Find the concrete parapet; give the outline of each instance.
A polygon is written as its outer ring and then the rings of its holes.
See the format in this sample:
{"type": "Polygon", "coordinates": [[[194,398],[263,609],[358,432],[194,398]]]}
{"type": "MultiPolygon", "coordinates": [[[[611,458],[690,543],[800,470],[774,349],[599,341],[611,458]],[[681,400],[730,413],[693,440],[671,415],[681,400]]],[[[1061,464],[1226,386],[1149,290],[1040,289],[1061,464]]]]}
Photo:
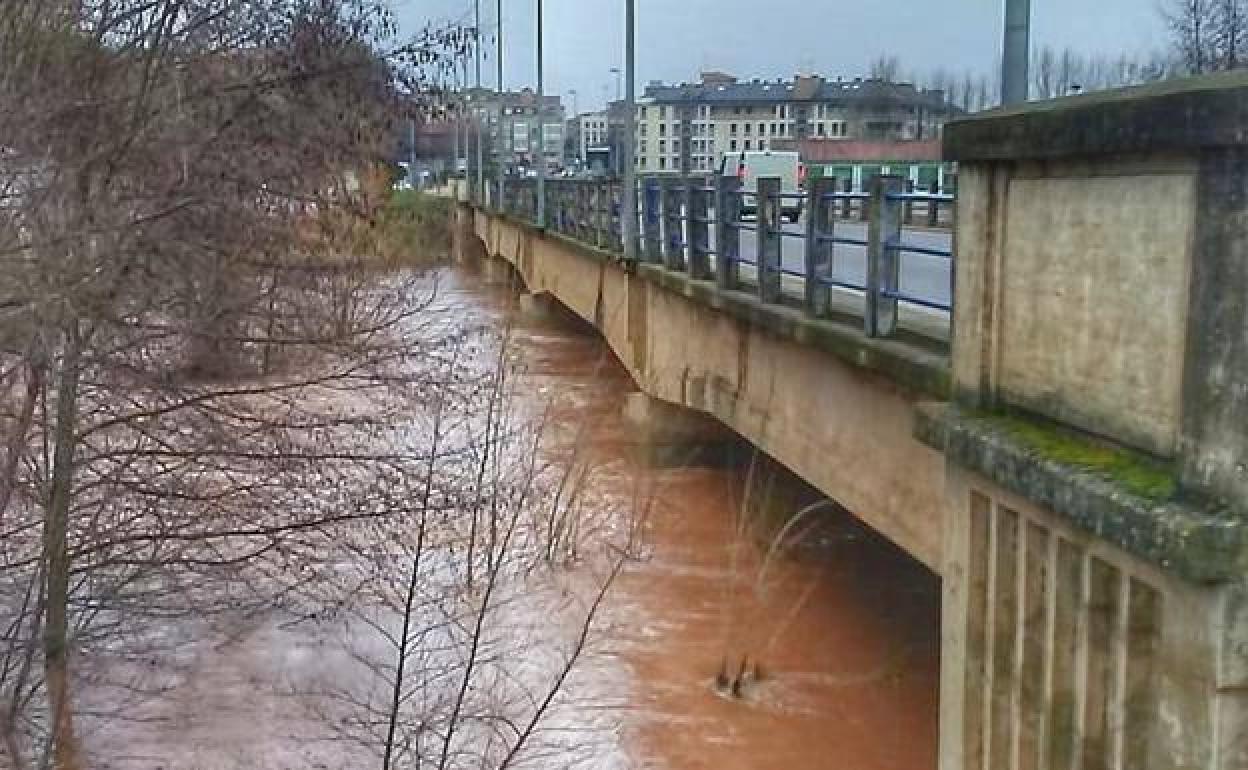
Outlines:
{"type": "Polygon", "coordinates": [[[954,405],[921,408],[915,435],[945,452],[947,517],[944,546],[941,770],[1068,767],[1237,769],[1248,767],[1248,351],[1248,78],[1237,73],[1030,105],[972,117],[946,127],[946,158],[959,162],[958,260],[952,365],[954,405]]]}
{"type": "Polygon", "coordinates": [[[1186,489],[1242,509],[1248,496],[1248,320],[1248,135],[1248,75],[1234,73],[1037,104],[951,123],[944,134],[947,158],[959,162],[958,258],[953,376],[958,402],[977,408],[1017,408],[1174,462],[1186,489]]]}

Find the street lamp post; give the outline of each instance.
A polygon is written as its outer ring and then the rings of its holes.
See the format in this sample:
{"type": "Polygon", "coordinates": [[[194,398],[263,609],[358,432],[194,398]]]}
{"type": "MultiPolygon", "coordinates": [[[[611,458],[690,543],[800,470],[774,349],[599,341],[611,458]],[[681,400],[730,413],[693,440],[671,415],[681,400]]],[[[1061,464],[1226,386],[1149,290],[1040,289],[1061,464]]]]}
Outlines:
{"type": "MultiPolygon", "coordinates": [[[[573,123],[575,127],[575,134],[577,143],[576,152],[576,159],[583,165],[585,160],[583,151],[585,146],[582,130],[582,126],[579,115],[578,102],[578,91],[575,89],[571,89],[567,92],[571,99],[572,105],[573,123]]],[[[565,137],[565,149],[566,147],[566,135],[565,137]]]]}
{"type": "Polygon", "coordinates": [[[497,171],[499,200],[494,202],[495,206],[501,209],[505,200],[504,193],[506,166],[504,155],[504,147],[511,147],[511,138],[503,136],[504,71],[503,54],[503,0],[497,0],[496,37],[497,50],[496,54],[497,70],[497,105],[498,112],[496,122],[498,133],[498,143],[496,150],[498,161],[497,171]]]}
{"type": "Polygon", "coordinates": [[[625,34],[626,60],[625,64],[627,92],[624,108],[626,113],[624,118],[622,194],[621,233],[625,259],[631,261],[637,260],[637,247],[636,230],[638,226],[635,154],[636,117],[635,92],[635,0],[626,0],[625,34]]]}
{"type": "Polygon", "coordinates": [[[543,64],[543,0],[537,0],[536,16],[537,20],[537,101],[538,133],[537,162],[537,202],[536,223],[539,228],[545,227],[546,222],[545,199],[546,175],[545,140],[545,110],[543,64]]]}
{"type": "MultiPolygon", "coordinates": [[[[477,171],[476,178],[477,196],[482,199],[484,195],[484,155],[482,141],[481,111],[474,103],[473,108],[474,123],[476,128],[476,159],[477,171]]],[[[476,95],[480,97],[482,84],[482,66],[480,0],[474,0],[475,48],[475,75],[476,95]]]]}
{"type": "Polygon", "coordinates": [[[1002,72],[1002,104],[1007,105],[1022,103],[1028,101],[1028,94],[1031,0],[1006,0],[1002,72]]]}

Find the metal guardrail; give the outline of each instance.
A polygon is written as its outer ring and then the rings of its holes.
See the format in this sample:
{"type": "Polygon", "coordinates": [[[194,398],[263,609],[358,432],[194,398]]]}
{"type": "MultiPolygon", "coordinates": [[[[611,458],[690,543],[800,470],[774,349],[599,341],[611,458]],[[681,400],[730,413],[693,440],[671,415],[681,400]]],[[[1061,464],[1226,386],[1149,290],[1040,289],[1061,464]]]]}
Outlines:
{"type": "MultiPolygon", "coordinates": [[[[722,289],[754,292],[762,302],[798,306],[815,318],[858,307],[868,336],[889,337],[898,332],[899,306],[917,307],[946,318],[952,313],[952,302],[902,289],[902,267],[908,255],[949,262],[947,296],[952,297],[953,249],[917,243],[906,237],[922,226],[930,231],[952,223],[957,197],[937,191],[918,192],[900,176],[878,176],[864,192],[838,186],[836,178],[813,179],[802,193],[782,193],[780,178],[760,178],[756,191],[744,190],[736,177],[650,177],[637,180],[639,260],[689,274],[694,279],[715,281],[722,289]],[[836,267],[844,249],[865,250],[865,281],[859,282],[838,274],[836,267]],[[785,239],[804,243],[800,268],[784,262],[785,239]],[[801,230],[785,229],[782,219],[785,210],[800,209],[805,222],[801,230]],[[867,238],[843,233],[841,222],[865,222],[867,238]],[[744,232],[753,239],[752,255],[742,249],[744,232]],[[746,207],[756,212],[754,223],[742,219],[746,207]]],[[[624,191],[619,181],[555,179],[546,181],[546,222],[538,225],[596,247],[622,253],[621,214],[624,191]]],[[[537,217],[536,180],[507,180],[501,192],[496,181],[474,196],[484,206],[533,221],[537,217]]]]}

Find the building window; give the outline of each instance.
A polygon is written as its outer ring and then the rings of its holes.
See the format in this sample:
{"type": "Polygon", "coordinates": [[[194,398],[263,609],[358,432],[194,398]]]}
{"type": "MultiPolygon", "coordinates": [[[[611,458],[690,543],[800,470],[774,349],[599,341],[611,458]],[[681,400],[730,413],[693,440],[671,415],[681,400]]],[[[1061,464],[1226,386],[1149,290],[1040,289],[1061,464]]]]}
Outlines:
{"type": "Polygon", "coordinates": [[[659,152],[662,153],[666,152],[666,144],[667,144],[666,140],[659,140],[658,147],[659,145],[659,152]]]}
{"type": "Polygon", "coordinates": [[[736,115],[740,115],[741,113],[741,106],[737,106],[733,108],[733,114],[736,115]]]}
{"type": "Polygon", "coordinates": [[[744,143],[744,149],[745,151],[749,151],[752,149],[752,145],[751,140],[745,140],[744,143]]]}
{"type": "Polygon", "coordinates": [[[758,142],[758,150],[762,151],[766,150],[766,144],[765,140],[760,139],[758,142]]]}
{"type": "Polygon", "coordinates": [[[661,123],[659,126],[659,132],[660,136],[667,136],[667,124],[661,123]]]}
{"type": "Polygon", "coordinates": [[[747,123],[744,127],[745,131],[744,132],[747,136],[751,134],[752,130],[752,124],[747,123]]]}
{"type": "Polygon", "coordinates": [[[667,166],[667,161],[666,157],[659,157],[659,168],[662,170],[666,170],[667,166]]]}
{"type": "Polygon", "coordinates": [[[673,153],[678,153],[680,150],[681,143],[679,139],[674,139],[672,142],[672,149],[673,153]]]}
{"type": "Polygon", "coordinates": [[[647,142],[644,140],[642,140],[639,146],[640,152],[644,154],[647,152],[647,142]]]}
{"type": "Polygon", "coordinates": [[[648,125],[644,123],[640,125],[640,136],[644,137],[647,135],[647,131],[648,125]]]}
{"type": "Polygon", "coordinates": [[[822,123],[817,123],[817,135],[820,137],[824,137],[826,134],[825,125],[822,123]]]}
{"type": "Polygon", "coordinates": [[[736,139],[732,139],[730,142],[730,151],[733,152],[737,151],[738,147],[738,143],[736,139]]]}
{"type": "Polygon", "coordinates": [[[777,133],[777,123],[770,123],[770,134],[774,137],[777,133]]]}
{"type": "Polygon", "coordinates": [[[759,135],[765,135],[766,131],[766,125],[763,123],[758,123],[758,131],[759,135]]]}
{"type": "Polygon", "coordinates": [[[730,133],[732,136],[736,136],[738,132],[738,124],[733,122],[730,126],[730,133]]]}
{"type": "Polygon", "coordinates": [[[666,106],[659,106],[659,116],[660,120],[666,119],[667,115],[667,110],[666,106]]]}

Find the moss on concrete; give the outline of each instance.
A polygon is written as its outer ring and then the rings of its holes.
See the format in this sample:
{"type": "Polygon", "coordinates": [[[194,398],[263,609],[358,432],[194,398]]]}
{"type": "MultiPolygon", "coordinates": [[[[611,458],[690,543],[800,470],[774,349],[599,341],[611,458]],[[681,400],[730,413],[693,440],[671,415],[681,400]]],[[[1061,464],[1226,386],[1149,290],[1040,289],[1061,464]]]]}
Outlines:
{"type": "Polygon", "coordinates": [[[1171,466],[1139,453],[1082,436],[1053,425],[1009,415],[986,415],[982,418],[998,426],[1033,451],[1052,461],[1090,473],[1121,486],[1131,493],[1154,502],[1164,502],[1174,499],[1178,491],[1177,475],[1171,466]]]}
{"type": "Polygon", "coordinates": [[[1168,466],[1153,459],[1099,443],[1023,417],[967,411],[949,405],[929,403],[919,406],[914,432],[917,439],[946,453],[948,460],[1058,516],[1066,518],[1072,526],[1115,545],[1137,557],[1193,583],[1207,584],[1239,579],[1248,569],[1248,516],[1232,507],[1185,495],[1168,466]]]}

